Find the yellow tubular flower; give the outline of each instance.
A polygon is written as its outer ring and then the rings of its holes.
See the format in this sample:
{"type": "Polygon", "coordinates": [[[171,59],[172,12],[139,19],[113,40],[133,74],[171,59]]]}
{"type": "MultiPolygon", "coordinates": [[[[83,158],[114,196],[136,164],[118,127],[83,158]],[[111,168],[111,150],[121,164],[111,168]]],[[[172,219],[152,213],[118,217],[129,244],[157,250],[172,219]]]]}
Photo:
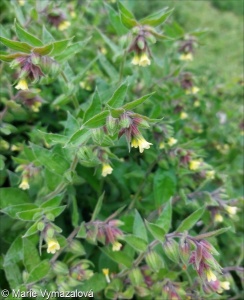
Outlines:
{"type": "Polygon", "coordinates": [[[188,118],[188,114],[185,112],[181,112],[180,116],[180,120],[181,118],[183,120],[188,118]]]}
{"type": "Polygon", "coordinates": [[[206,271],[207,280],[208,282],[212,281],[216,281],[217,279],[216,275],[209,269],[207,270],[206,271]]]}
{"type": "Polygon", "coordinates": [[[186,90],[186,94],[193,94],[193,95],[197,94],[200,90],[198,87],[194,86],[192,87],[191,88],[186,90]]]}
{"type": "Polygon", "coordinates": [[[61,31],[63,31],[67,29],[71,24],[70,22],[65,20],[66,21],[63,21],[59,24],[58,29],[61,31]]]}
{"type": "Polygon", "coordinates": [[[237,207],[230,206],[226,205],[225,208],[225,210],[229,213],[227,214],[234,215],[237,213],[237,207]]]}
{"type": "Polygon", "coordinates": [[[139,146],[139,152],[142,153],[143,153],[144,149],[149,149],[152,144],[152,143],[147,142],[142,136],[137,136],[139,137],[134,136],[136,137],[133,137],[131,143],[131,147],[138,148],[139,146]]]}
{"type": "Polygon", "coordinates": [[[183,53],[185,54],[181,54],[179,59],[183,61],[192,61],[193,60],[193,56],[192,53],[183,53]]]}
{"type": "Polygon", "coordinates": [[[56,251],[60,249],[60,246],[58,242],[55,238],[47,238],[47,240],[46,240],[48,248],[47,249],[47,253],[50,253],[55,254],[56,251]]]}
{"type": "Polygon", "coordinates": [[[28,182],[28,178],[24,177],[23,177],[22,181],[19,186],[20,189],[25,190],[29,189],[30,187],[28,182]]]}
{"type": "Polygon", "coordinates": [[[102,269],[102,271],[105,276],[107,283],[110,283],[109,273],[109,269],[105,268],[106,269],[102,269]]]}
{"type": "Polygon", "coordinates": [[[139,65],[140,66],[145,67],[151,64],[151,62],[149,58],[146,53],[143,53],[140,58],[139,65]]]}
{"type": "Polygon", "coordinates": [[[135,55],[132,60],[131,63],[134,65],[139,65],[140,59],[138,55],[135,55]]]}
{"type": "Polygon", "coordinates": [[[215,175],[215,171],[213,170],[209,171],[207,171],[205,175],[207,180],[208,178],[209,180],[214,179],[215,175]]]}
{"type": "Polygon", "coordinates": [[[217,213],[214,218],[214,221],[219,223],[223,222],[223,218],[221,214],[217,213]]]}
{"type": "Polygon", "coordinates": [[[165,147],[165,145],[162,141],[159,145],[159,149],[164,149],[165,147]]]}
{"type": "Polygon", "coordinates": [[[32,111],[35,112],[39,112],[40,108],[42,104],[41,102],[35,102],[31,107],[32,111]]]}
{"type": "Polygon", "coordinates": [[[230,290],[230,282],[228,281],[223,281],[225,282],[220,282],[221,289],[222,288],[225,290],[230,290]]]}
{"type": "Polygon", "coordinates": [[[122,246],[122,244],[117,241],[115,242],[114,242],[112,247],[112,251],[120,251],[120,250],[122,246]]]}
{"type": "Polygon", "coordinates": [[[168,144],[170,146],[172,146],[176,144],[177,143],[177,139],[176,139],[172,137],[170,139],[169,137],[168,144]]]}
{"type": "Polygon", "coordinates": [[[201,163],[201,162],[197,160],[193,160],[189,162],[189,169],[194,171],[198,169],[200,167],[201,163]]]}
{"type": "Polygon", "coordinates": [[[20,79],[18,83],[15,87],[16,89],[21,90],[19,89],[24,90],[28,90],[28,85],[26,80],[24,79],[20,79]]]}
{"type": "Polygon", "coordinates": [[[105,177],[110,174],[112,173],[113,169],[108,163],[104,163],[102,167],[102,176],[105,177]]]}

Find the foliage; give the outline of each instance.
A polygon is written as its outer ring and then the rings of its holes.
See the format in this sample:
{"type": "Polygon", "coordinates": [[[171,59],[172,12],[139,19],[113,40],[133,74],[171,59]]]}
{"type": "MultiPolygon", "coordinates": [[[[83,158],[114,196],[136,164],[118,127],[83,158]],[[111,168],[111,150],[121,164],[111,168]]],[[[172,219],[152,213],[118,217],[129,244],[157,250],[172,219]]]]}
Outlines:
{"type": "MultiPolygon", "coordinates": [[[[1,2],[2,9],[10,13],[4,14],[0,37],[1,81],[0,143],[1,255],[1,289],[19,291],[15,298],[42,299],[53,291],[52,300],[71,290],[82,293],[68,296],[104,299],[241,299],[243,274],[241,264],[243,260],[241,210],[243,205],[241,176],[243,159],[241,149],[244,126],[240,106],[243,82],[238,73],[229,78],[215,76],[220,71],[211,65],[212,59],[220,53],[211,54],[198,62],[202,45],[212,33],[205,29],[196,29],[185,21],[187,14],[183,4],[175,3],[175,7],[162,7],[162,1],[149,2],[138,12],[136,1],[83,1],[81,6],[79,1],[55,1],[14,0],[1,2]]],[[[209,3],[193,3],[193,9],[210,7],[209,3]]],[[[196,18],[200,12],[192,10],[189,17],[196,18]]]]}

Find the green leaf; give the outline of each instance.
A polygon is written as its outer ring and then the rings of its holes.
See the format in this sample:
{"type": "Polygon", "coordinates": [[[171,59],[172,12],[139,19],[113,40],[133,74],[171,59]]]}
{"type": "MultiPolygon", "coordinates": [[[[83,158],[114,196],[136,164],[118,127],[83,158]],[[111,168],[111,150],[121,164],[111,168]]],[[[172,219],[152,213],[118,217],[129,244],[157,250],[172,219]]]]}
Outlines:
{"type": "Polygon", "coordinates": [[[142,97],[131,102],[124,105],[123,108],[126,110],[131,110],[143,103],[152,96],[155,92],[148,94],[142,97]]]}
{"type": "Polygon", "coordinates": [[[105,3],[106,8],[108,9],[108,13],[110,22],[116,31],[118,35],[123,35],[127,33],[128,31],[121,23],[120,17],[119,15],[109,4],[105,3]]]}
{"type": "Polygon", "coordinates": [[[196,224],[203,214],[205,210],[205,206],[204,206],[200,208],[187,217],[185,220],[183,220],[177,229],[176,232],[182,232],[187,231],[193,227],[196,224]]]}
{"type": "Polygon", "coordinates": [[[2,209],[7,207],[11,205],[17,205],[27,203],[31,202],[30,201],[29,195],[25,192],[18,188],[12,188],[8,187],[10,188],[0,188],[0,200],[1,198],[0,204],[0,208],[2,209]]]}
{"type": "Polygon", "coordinates": [[[79,52],[83,50],[83,49],[89,41],[92,38],[90,37],[85,40],[80,42],[75,43],[67,47],[61,54],[57,55],[55,55],[55,59],[60,62],[65,61],[79,52]]]}
{"type": "Polygon", "coordinates": [[[147,231],[144,223],[140,215],[136,209],[135,214],[133,226],[133,234],[138,237],[147,242],[148,240],[147,231]]]}
{"type": "Polygon", "coordinates": [[[108,101],[107,103],[110,107],[117,108],[122,106],[127,92],[128,86],[128,84],[126,83],[122,83],[120,87],[114,92],[112,96],[108,101]]]}
{"type": "MultiPolygon", "coordinates": [[[[3,267],[5,272],[6,278],[11,288],[12,289],[16,289],[22,282],[22,273],[20,270],[20,269],[17,264],[11,263],[3,267]]],[[[9,298],[9,297],[5,299],[11,299],[9,298]]],[[[18,298],[16,299],[21,299],[19,298],[18,298]]]]}
{"type": "Polygon", "coordinates": [[[4,44],[7,47],[14,50],[19,51],[26,53],[30,53],[32,49],[32,47],[26,43],[10,40],[6,38],[2,37],[0,37],[0,42],[4,44]]]}
{"type": "Polygon", "coordinates": [[[38,233],[37,224],[39,222],[34,223],[29,229],[28,229],[24,235],[24,236],[21,237],[24,238],[32,235],[36,233],[37,231],[38,233]]]}
{"type": "Polygon", "coordinates": [[[53,42],[52,45],[53,45],[53,49],[50,55],[53,56],[60,55],[67,47],[69,43],[72,39],[72,38],[68,39],[67,39],[53,42]]]}
{"type": "Polygon", "coordinates": [[[33,209],[37,208],[37,205],[31,203],[29,204],[24,204],[12,205],[8,206],[1,210],[1,212],[6,214],[13,218],[16,218],[16,214],[22,211],[30,210],[33,209]]]}
{"type": "Polygon", "coordinates": [[[21,56],[24,54],[19,53],[16,53],[12,54],[4,55],[6,54],[0,54],[0,60],[1,60],[5,62],[11,62],[16,58],[21,56]]]}
{"type": "Polygon", "coordinates": [[[49,208],[48,208],[43,211],[47,214],[48,213],[52,214],[55,218],[58,216],[66,209],[67,205],[64,205],[59,207],[49,208]]]}
{"type": "Polygon", "coordinates": [[[68,147],[70,145],[74,146],[78,146],[88,141],[91,136],[91,131],[86,128],[83,128],[74,133],[68,141],[65,147],[68,147]]]}
{"type": "Polygon", "coordinates": [[[155,224],[151,223],[149,223],[149,222],[145,220],[146,225],[149,231],[153,236],[156,239],[162,242],[164,242],[165,238],[165,236],[166,232],[162,228],[155,224]]]}
{"type": "Polygon", "coordinates": [[[96,219],[102,207],[102,205],[104,197],[104,191],[103,193],[99,198],[93,213],[92,216],[91,221],[97,220],[96,219]]]}
{"type": "Polygon", "coordinates": [[[93,93],[92,101],[90,105],[87,110],[86,110],[84,114],[83,121],[84,123],[100,112],[101,112],[102,108],[101,100],[97,89],[96,88],[94,95],[93,93]]]}
{"type": "Polygon", "coordinates": [[[133,235],[126,235],[123,239],[134,249],[140,252],[142,252],[146,251],[147,247],[147,242],[141,238],[133,235]]]}
{"type": "Polygon", "coordinates": [[[129,256],[125,253],[121,251],[117,251],[115,252],[111,250],[113,249],[105,248],[101,248],[101,251],[105,254],[111,259],[117,263],[121,264],[128,268],[130,268],[132,265],[133,261],[130,256],[129,256]]]}
{"type": "Polygon", "coordinates": [[[54,42],[55,40],[50,32],[46,29],[45,25],[43,25],[42,32],[42,39],[45,44],[47,44],[51,42],[54,42]]]}
{"type": "Polygon", "coordinates": [[[99,61],[102,67],[106,73],[110,78],[113,81],[117,81],[119,77],[119,74],[117,70],[114,66],[114,65],[109,62],[107,58],[103,55],[100,55],[99,57],[99,61]]]}
{"type": "Polygon", "coordinates": [[[167,19],[172,13],[174,9],[172,9],[169,11],[164,11],[168,8],[164,9],[154,13],[139,21],[140,23],[140,24],[144,25],[155,26],[155,27],[165,22],[167,19]]]}
{"type": "Polygon", "coordinates": [[[87,236],[86,231],[85,222],[82,222],[80,226],[79,230],[76,236],[78,238],[86,238],[86,234],[87,236]]]}
{"type": "Polygon", "coordinates": [[[84,123],[83,126],[89,128],[95,128],[100,127],[105,125],[106,119],[109,114],[109,111],[107,110],[104,111],[96,115],[84,123]]]}
{"type": "Polygon", "coordinates": [[[40,208],[35,208],[35,209],[24,211],[22,211],[16,214],[16,215],[19,219],[27,221],[31,221],[33,220],[36,213],[39,213],[43,210],[40,208]]]}
{"type": "Polygon", "coordinates": [[[79,83],[86,73],[95,63],[98,60],[99,56],[100,55],[97,56],[92,60],[84,67],[80,71],[76,76],[72,78],[72,82],[75,84],[79,83]]]}
{"type": "Polygon", "coordinates": [[[118,4],[119,11],[127,17],[130,18],[134,18],[134,16],[132,12],[123,5],[121,1],[119,1],[118,4]]]}
{"type": "Polygon", "coordinates": [[[22,239],[21,237],[17,237],[11,245],[6,254],[4,257],[4,259],[3,266],[7,266],[6,265],[15,263],[15,264],[22,260],[23,260],[23,254],[22,243],[22,239]]]}
{"type": "Polygon", "coordinates": [[[22,41],[32,45],[33,46],[39,47],[43,45],[43,44],[40,39],[36,38],[36,37],[29,33],[25,30],[16,22],[15,23],[15,27],[16,33],[20,41],[22,41]]]}
{"type": "Polygon", "coordinates": [[[156,222],[156,225],[160,226],[167,234],[170,228],[171,228],[172,212],[172,203],[171,198],[166,204],[163,210],[159,216],[156,222]]]}
{"type": "Polygon", "coordinates": [[[24,264],[29,274],[40,262],[40,259],[39,254],[35,245],[32,241],[26,238],[24,238],[23,241],[23,248],[24,264]]]}
{"type": "Polygon", "coordinates": [[[65,128],[64,133],[66,136],[70,136],[80,128],[80,125],[77,119],[68,111],[67,114],[67,119],[64,123],[63,121],[63,125],[65,125],[65,128]]]}
{"type": "Polygon", "coordinates": [[[67,136],[58,134],[48,133],[44,132],[40,130],[37,131],[40,133],[40,134],[50,146],[58,144],[65,144],[67,141],[67,136]]]}
{"type": "Polygon", "coordinates": [[[49,54],[53,49],[53,44],[48,44],[50,45],[46,45],[42,47],[35,48],[34,47],[33,52],[44,56],[45,55],[49,54]]]}
{"type": "Polygon", "coordinates": [[[121,21],[125,27],[129,28],[127,29],[132,29],[134,27],[138,26],[138,22],[135,19],[127,17],[125,14],[121,13],[120,18],[121,16],[121,21]]]}
{"type": "Polygon", "coordinates": [[[156,207],[158,207],[165,203],[174,195],[176,187],[175,177],[171,172],[165,171],[161,169],[158,169],[155,174],[154,176],[154,180],[153,184],[154,188],[154,198],[156,207]]]}
{"type": "Polygon", "coordinates": [[[60,194],[49,200],[43,203],[40,207],[43,208],[50,208],[54,207],[59,206],[62,201],[64,197],[64,193],[60,194]]]}
{"type": "Polygon", "coordinates": [[[30,273],[26,281],[26,283],[33,283],[39,281],[45,277],[46,276],[47,276],[50,270],[50,263],[46,260],[44,260],[35,267],[30,273]]]}
{"type": "Polygon", "coordinates": [[[205,239],[207,238],[216,236],[221,234],[231,229],[231,227],[226,227],[213,231],[201,234],[194,237],[194,239],[200,240],[205,239]]]}
{"type": "Polygon", "coordinates": [[[84,292],[84,294],[86,290],[87,292],[92,290],[93,293],[97,293],[103,290],[106,286],[107,285],[106,280],[104,275],[95,273],[89,280],[84,280],[86,281],[82,282],[82,289],[84,292]]]}

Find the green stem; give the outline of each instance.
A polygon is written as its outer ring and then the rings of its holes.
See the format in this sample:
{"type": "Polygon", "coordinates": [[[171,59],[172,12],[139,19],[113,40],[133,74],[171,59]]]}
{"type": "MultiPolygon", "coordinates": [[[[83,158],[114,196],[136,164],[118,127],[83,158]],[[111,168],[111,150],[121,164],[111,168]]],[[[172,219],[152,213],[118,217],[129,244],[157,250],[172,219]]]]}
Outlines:
{"type": "MultiPolygon", "coordinates": [[[[74,107],[78,112],[79,109],[79,103],[75,95],[73,95],[71,96],[74,107]]],[[[61,74],[65,82],[68,84],[69,82],[64,72],[62,70],[61,74]]]]}

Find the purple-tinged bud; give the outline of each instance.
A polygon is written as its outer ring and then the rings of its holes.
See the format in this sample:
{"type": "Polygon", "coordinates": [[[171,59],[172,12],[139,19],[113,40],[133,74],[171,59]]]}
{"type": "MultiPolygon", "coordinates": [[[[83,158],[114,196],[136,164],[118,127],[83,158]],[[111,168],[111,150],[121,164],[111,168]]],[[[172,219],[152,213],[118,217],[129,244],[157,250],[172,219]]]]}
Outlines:
{"type": "Polygon", "coordinates": [[[10,64],[10,68],[13,69],[14,69],[18,67],[23,66],[23,65],[27,58],[25,56],[21,57],[23,56],[19,57],[18,57],[11,62],[10,64]]]}
{"type": "Polygon", "coordinates": [[[140,28],[136,26],[137,27],[133,27],[132,29],[132,33],[136,35],[139,34],[140,30],[140,28]]]}
{"type": "Polygon", "coordinates": [[[135,286],[140,286],[143,282],[144,281],[143,276],[139,268],[134,268],[130,271],[129,275],[128,275],[132,285],[135,286]]]}
{"type": "Polygon", "coordinates": [[[55,274],[60,275],[67,275],[69,272],[69,270],[66,264],[60,261],[56,261],[53,265],[53,270],[55,274]]]}
{"type": "Polygon", "coordinates": [[[144,49],[146,45],[145,40],[143,36],[139,36],[137,39],[137,45],[139,49],[144,50],[144,49]]]}
{"type": "Polygon", "coordinates": [[[131,124],[131,118],[125,113],[126,114],[122,114],[120,117],[119,123],[120,127],[124,129],[125,128],[129,128],[131,124]]]}
{"type": "Polygon", "coordinates": [[[164,267],[164,263],[160,256],[159,256],[157,252],[153,251],[150,251],[146,254],[145,259],[145,260],[147,264],[150,268],[156,272],[160,271],[158,270],[164,267]]]}
{"type": "Polygon", "coordinates": [[[201,245],[199,244],[195,245],[197,246],[195,254],[195,265],[197,270],[199,270],[200,263],[202,260],[203,256],[202,251],[203,253],[203,249],[201,245]]]}
{"type": "Polygon", "coordinates": [[[154,35],[150,33],[147,33],[146,38],[150,43],[155,44],[157,41],[154,35]]]}
{"type": "Polygon", "coordinates": [[[92,224],[94,225],[90,225],[88,230],[87,233],[86,240],[91,243],[93,244],[97,244],[97,240],[98,226],[97,224],[92,224]]]}
{"type": "Polygon", "coordinates": [[[31,57],[31,60],[32,64],[37,65],[39,64],[41,60],[40,55],[36,53],[32,53],[30,59],[31,57]]]}
{"type": "Polygon", "coordinates": [[[179,251],[180,257],[185,265],[187,265],[189,261],[190,255],[190,246],[188,241],[186,240],[182,240],[184,241],[180,241],[179,247],[179,251]]]}
{"type": "Polygon", "coordinates": [[[19,78],[25,78],[30,74],[31,70],[31,65],[28,63],[26,63],[21,70],[19,76],[19,78]]]}
{"type": "Polygon", "coordinates": [[[118,227],[124,225],[124,222],[121,221],[117,219],[113,219],[115,220],[110,220],[108,223],[108,225],[114,227],[118,227]]]}
{"type": "Polygon", "coordinates": [[[111,117],[113,116],[108,116],[106,122],[106,127],[109,135],[112,136],[117,132],[118,126],[118,119],[111,117]]]}
{"type": "Polygon", "coordinates": [[[106,240],[106,238],[103,228],[99,228],[98,230],[97,239],[103,244],[105,244],[106,240]]]}
{"type": "Polygon", "coordinates": [[[46,56],[42,56],[41,59],[40,65],[44,73],[45,73],[49,74],[51,70],[52,60],[50,57],[46,56]]]}
{"type": "Polygon", "coordinates": [[[219,255],[219,252],[214,248],[212,244],[211,245],[208,241],[204,240],[202,240],[198,242],[211,253],[214,255],[219,255]]]}
{"type": "Polygon", "coordinates": [[[177,263],[179,263],[179,254],[178,247],[179,247],[177,242],[173,239],[169,239],[163,244],[163,248],[167,257],[173,261],[177,263]]]}

